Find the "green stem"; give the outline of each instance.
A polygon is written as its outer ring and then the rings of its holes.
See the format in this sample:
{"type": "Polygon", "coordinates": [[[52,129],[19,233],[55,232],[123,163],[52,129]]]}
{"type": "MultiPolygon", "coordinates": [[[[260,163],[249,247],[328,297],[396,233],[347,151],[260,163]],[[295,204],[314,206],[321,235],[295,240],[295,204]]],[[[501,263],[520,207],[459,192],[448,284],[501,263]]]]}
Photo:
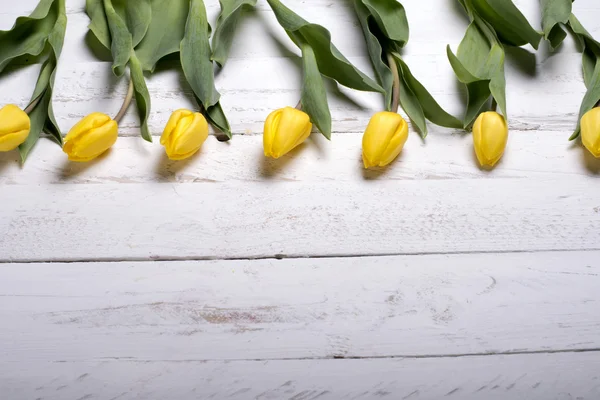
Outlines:
{"type": "Polygon", "coordinates": [[[388,65],[392,71],[393,79],[392,98],[392,102],[391,111],[397,113],[399,108],[400,86],[400,78],[398,68],[396,61],[392,55],[388,51],[387,58],[388,65]]]}
{"type": "Polygon", "coordinates": [[[133,81],[134,80],[130,79],[129,84],[128,91],[120,110],[118,112],[114,118],[114,120],[118,123],[119,123],[121,119],[122,119],[130,105],[133,97],[134,89],[133,81]]]}
{"type": "Polygon", "coordinates": [[[299,100],[296,106],[295,107],[296,109],[301,110],[302,110],[302,100],[299,100]]]}
{"type": "Polygon", "coordinates": [[[40,95],[30,102],[30,103],[24,110],[24,112],[28,114],[32,112],[34,108],[38,105],[45,93],[45,89],[40,95]]]}

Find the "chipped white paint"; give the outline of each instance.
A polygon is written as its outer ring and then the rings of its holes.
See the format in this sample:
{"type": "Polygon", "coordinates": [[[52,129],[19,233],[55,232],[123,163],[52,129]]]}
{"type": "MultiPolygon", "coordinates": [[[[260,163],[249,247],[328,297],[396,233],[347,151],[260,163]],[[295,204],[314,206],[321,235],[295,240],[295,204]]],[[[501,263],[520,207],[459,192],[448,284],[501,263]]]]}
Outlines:
{"type": "Polygon", "coordinates": [[[600,348],[597,289],[600,285],[600,251],[521,254],[482,254],[278,260],[251,260],[164,262],[144,262],[0,265],[0,319],[5,323],[0,335],[0,343],[11,343],[2,353],[5,362],[34,362],[41,357],[46,361],[85,361],[119,358],[135,361],[229,360],[412,356],[531,352],[550,350],[587,350],[600,348]]]}
{"type": "Polygon", "coordinates": [[[435,129],[424,142],[417,135],[411,136],[399,158],[385,170],[365,171],[362,165],[361,152],[362,134],[351,133],[334,136],[331,143],[317,134],[291,153],[278,160],[265,159],[263,155],[262,137],[255,135],[241,135],[225,145],[210,137],[198,155],[182,163],[168,160],[157,136],[153,145],[134,137],[121,137],[110,152],[97,161],[85,164],[68,162],[64,154],[56,149],[56,145],[48,141],[39,142],[37,155],[28,160],[25,166],[21,166],[18,153],[0,153],[0,184],[14,185],[55,184],[157,183],[238,182],[274,181],[301,182],[347,182],[405,180],[448,180],[481,179],[502,180],[511,178],[526,179],[579,179],[593,181],[595,176],[600,173],[600,161],[594,158],[578,144],[569,142],[562,131],[516,131],[511,135],[507,152],[493,172],[481,170],[476,166],[471,136],[455,134],[435,129]]]}
{"type": "Polygon", "coordinates": [[[515,178],[497,179],[423,180],[334,182],[272,182],[267,179],[255,182],[134,184],[116,183],[97,185],[12,185],[0,193],[0,230],[4,232],[0,240],[0,261],[125,260],[274,257],[280,255],[291,257],[513,251],[567,250],[600,249],[600,188],[593,177],[579,179],[567,176],[540,180],[515,178]]]}
{"type": "MultiPolygon", "coordinates": [[[[360,136],[371,114],[381,107],[378,95],[329,87],[335,135],[330,143],[318,135],[281,161],[265,160],[261,154],[261,123],[272,109],[295,103],[301,90],[298,52],[277,25],[264,0],[241,24],[229,62],[216,79],[236,137],[227,145],[210,138],[199,155],[181,164],[167,161],[160,146],[139,140],[137,118],[132,108],[121,125],[119,141],[110,153],[91,164],[71,164],[53,143],[42,141],[22,169],[15,154],[0,154],[0,397],[10,399],[206,399],[295,399],[389,398],[400,399],[600,399],[599,339],[600,163],[568,140],[584,90],[579,54],[570,38],[556,55],[544,46],[535,58],[523,51],[508,51],[507,88],[511,133],[508,152],[493,173],[476,167],[468,134],[432,127],[426,142],[413,133],[400,159],[384,171],[364,172],[360,164],[360,136]],[[321,258],[274,260],[280,256],[321,258]],[[80,261],[66,264],[49,261],[80,261]]],[[[127,84],[111,75],[109,59],[87,36],[84,0],[68,0],[68,34],[56,81],[55,112],[64,131],[90,111],[116,112],[127,84]]],[[[467,23],[452,1],[404,2],[411,24],[411,40],[404,54],[413,71],[449,111],[460,114],[462,94],[445,56],[446,43],[456,49],[467,23]]],[[[286,0],[308,20],[328,25],[339,48],[364,71],[371,71],[358,25],[347,1],[286,0]]],[[[172,109],[194,106],[175,59],[164,62],[148,81],[152,100],[151,131],[158,136],[172,109]]],[[[0,103],[27,103],[40,65],[12,68],[0,80],[0,103]]],[[[600,36],[600,2],[583,0],[574,3],[575,13],[593,35],[600,36]]],[[[9,28],[17,16],[33,10],[36,0],[24,0],[1,7],[8,0],[0,0],[0,30],[9,28]]],[[[518,0],[517,4],[538,27],[538,0],[518,0]]],[[[214,21],[219,2],[206,0],[209,14],[214,21]]]]}
{"type": "Polygon", "coordinates": [[[312,400],[366,399],[447,400],[568,400],[572,399],[593,400],[600,398],[600,357],[595,353],[577,353],[445,358],[407,359],[315,360],[209,362],[188,361],[182,362],[155,361],[145,362],[112,359],[81,362],[46,363],[37,361],[26,366],[0,363],[0,387],[9,388],[2,393],[11,399],[31,399],[42,398],[48,400],[78,399],[157,399],[312,400]]]}

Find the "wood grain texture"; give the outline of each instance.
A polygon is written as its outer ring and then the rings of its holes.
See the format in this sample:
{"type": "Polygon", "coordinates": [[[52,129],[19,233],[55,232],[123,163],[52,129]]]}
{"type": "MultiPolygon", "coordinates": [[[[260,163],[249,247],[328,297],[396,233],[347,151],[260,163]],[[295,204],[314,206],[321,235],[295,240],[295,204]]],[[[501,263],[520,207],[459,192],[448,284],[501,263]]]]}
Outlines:
{"type": "Polygon", "coordinates": [[[287,257],[512,251],[573,250],[600,249],[600,186],[591,184],[587,179],[558,178],[527,180],[515,178],[492,180],[483,179],[399,181],[325,182],[253,182],[134,184],[126,183],[95,185],[14,185],[0,192],[0,261],[17,261],[128,260],[287,257]]]}
{"type": "MultiPolygon", "coordinates": [[[[218,76],[217,86],[223,95],[222,103],[230,118],[234,133],[261,133],[265,117],[274,109],[296,103],[300,95],[301,75],[299,53],[276,22],[266,3],[260,2],[257,11],[248,13],[240,26],[233,48],[231,60],[218,76]]],[[[507,66],[507,92],[511,130],[561,130],[567,138],[575,126],[580,103],[585,92],[581,72],[581,59],[572,40],[568,40],[558,53],[552,55],[545,49],[535,56],[527,51],[509,50],[507,66]]],[[[83,13],[84,0],[75,0],[69,6],[69,26],[65,46],[58,71],[54,101],[55,111],[59,124],[65,132],[83,116],[93,111],[116,113],[125,94],[127,83],[112,76],[107,52],[99,50],[87,32],[88,17],[83,13]]],[[[458,115],[463,112],[464,90],[457,83],[445,54],[445,45],[450,44],[455,50],[466,28],[466,19],[460,10],[451,1],[422,4],[406,5],[411,24],[411,40],[404,55],[413,72],[448,110],[458,115]],[[441,37],[437,24],[431,24],[431,20],[444,22],[444,33],[441,37]]],[[[363,39],[349,2],[332,2],[291,0],[286,3],[309,20],[327,25],[337,46],[363,70],[372,74],[363,39]]],[[[153,110],[149,120],[151,133],[160,134],[171,112],[182,107],[195,108],[191,91],[184,79],[177,62],[168,61],[159,66],[158,73],[148,78],[153,110]]],[[[379,95],[348,90],[330,85],[330,103],[335,133],[362,132],[372,114],[382,108],[382,101],[379,95]]],[[[28,102],[39,66],[33,66],[13,72],[0,80],[1,101],[24,104],[28,102]]],[[[573,6],[591,32],[600,29],[598,21],[586,17],[599,13],[599,6],[589,1],[573,6]]],[[[32,0],[22,2],[8,14],[0,14],[0,28],[9,28],[17,15],[27,13],[36,3],[32,0]]],[[[119,128],[122,135],[135,136],[139,134],[138,122],[133,106],[119,128]]],[[[539,5],[534,1],[521,1],[519,5],[532,22],[539,20],[539,5]]],[[[218,10],[218,1],[207,2],[211,19],[215,20],[218,10]]]]}
{"type": "Polygon", "coordinates": [[[597,288],[600,284],[600,251],[505,254],[487,254],[280,260],[205,261],[138,263],[134,262],[0,265],[0,318],[3,322],[0,343],[4,343],[2,361],[10,363],[61,362],[86,362],[110,359],[137,361],[159,361],[262,360],[318,358],[454,356],[458,355],[591,350],[600,348],[597,288]]]}
{"type": "MultiPolygon", "coordinates": [[[[401,157],[386,170],[364,172],[360,160],[361,135],[371,115],[382,108],[381,96],[328,86],[335,134],[331,143],[317,135],[281,161],[264,160],[261,143],[262,122],[271,110],[298,102],[301,84],[299,52],[280,29],[264,0],[241,21],[228,65],[218,74],[217,83],[236,138],[226,145],[210,137],[199,155],[181,164],[167,160],[160,145],[142,142],[133,107],[120,125],[120,139],[111,152],[91,164],[70,164],[57,146],[42,140],[24,167],[19,167],[16,153],[0,154],[0,397],[12,400],[31,399],[374,399],[597,400],[600,396],[600,316],[598,312],[600,268],[600,162],[568,140],[584,93],[580,56],[570,37],[557,53],[550,54],[545,43],[535,57],[527,50],[507,49],[507,89],[511,134],[506,155],[493,173],[476,168],[470,135],[434,127],[424,143],[413,133],[401,157]]],[[[84,0],[69,0],[67,37],[57,75],[54,108],[59,124],[65,133],[81,117],[93,111],[116,112],[128,84],[112,75],[109,56],[88,34],[84,0]]],[[[411,26],[411,39],[403,55],[415,74],[449,112],[462,114],[464,97],[444,53],[448,43],[456,50],[468,21],[454,1],[404,1],[411,26]]],[[[348,1],[284,0],[306,19],[329,27],[336,45],[362,70],[372,75],[359,27],[348,1]]],[[[164,61],[147,81],[152,98],[151,133],[159,136],[172,110],[195,105],[175,58],[164,61]]],[[[0,103],[27,104],[39,69],[36,59],[23,58],[0,79],[0,103]]],[[[31,13],[37,0],[0,1],[0,29],[9,29],[17,16],[31,13]]],[[[600,38],[599,1],[577,0],[573,10],[591,33],[600,38]]],[[[535,28],[540,26],[538,0],[515,0],[535,28]]],[[[216,19],[218,0],[205,0],[211,21],[216,19]]]]}
{"type": "Polygon", "coordinates": [[[600,358],[597,352],[573,354],[558,354],[470,357],[438,359],[325,360],[255,361],[229,362],[158,362],[138,363],[125,360],[114,361],[50,363],[42,362],[33,363],[26,368],[10,363],[0,363],[0,385],[9,399],[30,399],[41,398],[49,400],[76,399],[220,399],[244,400],[249,399],[298,400],[378,399],[435,400],[440,399],[485,400],[595,400],[600,397],[600,358]]]}
{"type": "Polygon", "coordinates": [[[492,172],[479,169],[472,147],[472,137],[435,131],[424,142],[415,134],[410,137],[400,157],[384,170],[364,171],[361,156],[362,134],[352,133],[335,136],[331,142],[317,134],[290,154],[279,160],[266,160],[263,155],[262,137],[254,135],[241,135],[227,143],[220,143],[214,138],[209,138],[198,155],[182,163],[168,160],[157,136],[153,144],[145,143],[136,138],[121,137],[111,151],[97,161],[85,164],[68,162],[66,155],[59,150],[54,143],[43,141],[38,144],[38,153],[22,167],[17,153],[0,153],[0,184],[11,185],[63,184],[150,183],[166,183],[283,181],[292,182],[368,182],[373,181],[487,179],[491,180],[520,179],[525,182],[530,179],[582,179],[595,186],[600,170],[600,162],[578,144],[569,142],[563,132],[543,131],[521,131],[511,133],[506,154],[492,172]]]}

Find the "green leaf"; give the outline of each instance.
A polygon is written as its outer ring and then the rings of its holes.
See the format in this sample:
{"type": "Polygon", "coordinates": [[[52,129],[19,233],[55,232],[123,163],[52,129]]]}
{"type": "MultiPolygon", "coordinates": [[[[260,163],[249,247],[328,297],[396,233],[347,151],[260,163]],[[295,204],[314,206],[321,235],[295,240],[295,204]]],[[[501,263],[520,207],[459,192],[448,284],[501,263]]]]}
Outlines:
{"type": "Polygon", "coordinates": [[[179,46],[184,34],[185,24],[188,14],[188,0],[86,0],[86,11],[91,18],[90,28],[92,32],[105,47],[110,47],[113,57],[113,71],[118,77],[123,74],[128,64],[130,69],[130,78],[134,86],[134,92],[138,114],[140,118],[141,134],[146,141],[153,141],[148,126],[148,120],[151,104],[150,98],[144,76],[144,71],[153,71],[158,61],[164,56],[179,51],[179,46]]]}
{"type": "Polygon", "coordinates": [[[383,49],[379,38],[374,31],[376,23],[368,8],[363,4],[363,0],[354,0],[354,5],[357,16],[360,22],[367,45],[368,52],[377,78],[385,92],[385,110],[391,111],[393,86],[393,77],[392,72],[388,65],[383,60],[383,49]]]}
{"type": "Polygon", "coordinates": [[[451,65],[457,77],[460,82],[465,84],[469,84],[473,82],[477,82],[481,79],[472,74],[458,57],[458,56],[453,53],[449,45],[447,47],[447,55],[449,59],[451,65]]]}
{"type": "Polygon", "coordinates": [[[146,84],[141,63],[135,55],[131,55],[129,66],[130,68],[130,79],[132,80],[134,87],[134,93],[136,101],[136,105],[140,119],[141,136],[148,142],[152,142],[152,137],[147,124],[150,111],[151,103],[150,96],[146,84]]]}
{"type": "Polygon", "coordinates": [[[315,24],[311,24],[300,17],[285,6],[278,0],[267,0],[273,11],[279,23],[298,47],[302,47],[303,44],[309,44],[315,54],[319,70],[323,74],[335,80],[344,86],[358,90],[367,91],[384,92],[384,90],[374,81],[351,64],[339,51],[332,43],[330,32],[322,26],[315,24]]]}
{"type": "Polygon", "coordinates": [[[561,45],[565,38],[566,38],[567,34],[563,28],[559,25],[556,25],[550,32],[547,37],[547,39],[550,43],[551,49],[555,49],[561,45]]]}
{"type": "Polygon", "coordinates": [[[222,67],[226,63],[238,22],[242,14],[244,6],[249,6],[254,7],[257,0],[220,0],[221,11],[218,17],[215,31],[212,40],[212,52],[213,50],[212,60],[222,67]]]}
{"type": "Polygon", "coordinates": [[[142,39],[146,35],[152,16],[152,11],[150,5],[150,0],[112,0],[112,4],[116,12],[125,23],[132,37],[132,44],[134,48],[142,39]]]}
{"type": "Polygon", "coordinates": [[[398,64],[401,74],[407,86],[409,86],[417,99],[423,111],[425,118],[437,125],[452,128],[463,128],[463,123],[455,117],[448,113],[440,106],[426,89],[414,76],[411,72],[408,66],[401,58],[398,54],[394,54],[394,58],[398,64]]]}
{"type": "Polygon", "coordinates": [[[409,25],[406,16],[405,10],[401,3],[395,0],[361,0],[362,4],[367,8],[374,19],[377,25],[386,39],[394,43],[396,51],[400,50],[409,41],[409,25]]]}
{"type": "Polygon", "coordinates": [[[112,4],[112,0],[104,0],[104,8],[107,19],[111,37],[111,51],[113,58],[113,72],[118,76],[122,76],[131,56],[133,47],[132,36],[125,22],[115,10],[112,4]]]}
{"type": "Polygon", "coordinates": [[[44,92],[37,106],[29,113],[30,123],[30,132],[25,142],[19,146],[19,151],[21,159],[22,165],[26,160],[31,151],[39,139],[47,118],[47,112],[50,102],[51,94],[48,92],[44,92]]]}
{"type": "Polygon", "coordinates": [[[86,12],[90,19],[90,23],[88,27],[101,44],[109,51],[111,48],[111,42],[110,31],[105,11],[104,10],[104,5],[103,0],[86,0],[86,12]]]}
{"type": "Polygon", "coordinates": [[[315,53],[310,45],[303,44],[301,50],[302,50],[303,70],[304,74],[301,100],[303,109],[310,117],[311,121],[327,139],[331,139],[331,116],[328,104],[327,95],[322,76],[319,71],[315,53]]]}
{"type": "Polygon", "coordinates": [[[46,60],[42,66],[31,100],[29,107],[35,102],[38,102],[29,113],[31,124],[30,133],[24,143],[19,146],[19,150],[22,162],[23,164],[39,139],[44,128],[51,135],[52,139],[60,145],[62,145],[62,136],[59,128],[54,116],[51,100],[52,96],[57,63],[61,53],[66,29],[66,21],[65,0],[54,0],[51,6],[50,12],[56,15],[55,23],[48,36],[47,43],[50,45],[51,51],[46,60]]]}
{"type": "Polygon", "coordinates": [[[135,49],[136,54],[142,65],[144,71],[154,71],[156,65],[159,60],[168,55],[178,52],[184,35],[189,8],[190,0],[150,0],[152,16],[148,29],[143,39],[135,49]]]}
{"type": "Polygon", "coordinates": [[[586,88],[590,88],[594,76],[594,72],[597,64],[600,62],[600,58],[587,48],[586,47],[582,53],[582,62],[584,81],[586,88]]]}
{"type": "Polygon", "coordinates": [[[595,57],[600,57],[600,43],[594,39],[592,35],[583,27],[575,15],[571,14],[569,21],[569,26],[577,37],[580,42],[584,47],[595,55],[595,57]]]}
{"type": "Polygon", "coordinates": [[[572,0],[541,0],[542,18],[542,26],[545,38],[550,42],[552,48],[557,48],[566,37],[566,33],[559,24],[567,24],[571,14],[572,6],[572,0]]]}
{"type": "Polygon", "coordinates": [[[55,0],[41,0],[29,17],[19,17],[12,28],[8,31],[0,31],[0,72],[13,60],[18,57],[25,55],[37,56],[41,54],[46,46],[47,40],[55,24],[58,17],[58,11],[57,7],[53,7],[55,0]]]}
{"type": "Polygon", "coordinates": [[[192,89],[202,105],[206,109],[216,104],[219,100],[220,96],[215,86],[214,79],[214,66],[211,60],[211,52],[209,38],[209,27],[205,7],[202,0],[191,0],[191,6],[185,30],[185,34],[180,46],[180,57],[184,74],[192,89]]]}
{"type": "Polygon", "coordinates": [[[568,25],[576,36],[583,48],[582,57],[583,74],[585,83],[587,90],[581,105],[576,128],[570,139],[572,140],[578,137],[580,133],[580,123],[581,119],[585,113],[593,108],[600,100],[600,43],[596,41],[573,14],[570,14],[568,25]]]}
{"type": "MultiPolygon", "coordinates": [[[[427,128],[424,111],[421,106],[418,98],[412,90],[402,74],[400,77],[400,104],[423,138],[427,136],[427,128]]],[[[398,72],[402,73],[401,68],[398,72]]]]}
{"type": "Polygon", "coordinates": [[[542,35],[532,27],[524,16],[514,4],[511,0],[470,0],[466,3],[471,4],[475,10],[485,21],[491,25],[496,32],[499,38],[503,43],[515,46],[521,46],[529,43],[536,49],[538,48],[542,35]]]}
{"type": "Polygon", "coordinates": [[[490,84],[490,80],[480,80],[467,84],[467,107],[463,121],[463,127],[466,129],[470,127],[481,112],[486,110],[491,95],[490,84]]]}
{"type": "Polygon", "coordinates": [[[48,59],[42,66],[32,97],[30,104],[37,100],[37,105],[29,112],[30,124],[30,132],[25,142],[19,146],[19,150],[22,163],[24,163],[28,155],[39,139],[47,119],[48,115],[48,108],[50,104],[51,93],[48,92],[48,87],[55,65],[52,59],[48,59]]]}
{"type": "Polygon", "coordinates": [[[574,139],[578,137],[580,133],[580,122],[583,115],[595,107],[600,100],[600,62],[597,62],[594,70],[593,77],[590,82],[588,89],[582,101],[580,108],[578,122],[577,127],[570,139],[574,139]]]}
{"type": "Polygon", "coordinates": [[[600,43],[596,41],[572,13],[569,18],[569,26],[584,46],[582,58],[584,80],[587,90],[581,104],[576,128],[570,139],[575,139],[579,136],[581,127],[580,128],[581,119],[584,114],[596,106],[600,100],[600,43]]]}
{"type": "MultiPolygon", "coordinates": [[[[50,99],[52,97],[56,73],[57,66],[63,46],[67,23],[65,0],[58,0],[59,14],[55,25],[48,39],[50,45],[53,53],[50,58],[54,65],[50,77],[47,90],[49,93],[50,99]]],[[[51,134],[55,141],[62,146],[62,135],[59,127],[56,121],[54,114],[51,99],[50,101],[48,107],[48,117],[45,126],[46,131],[51,134]]]]}
{"type": "Polygon", "coordinates": [[[467,86],[468,93],[467,108],[462,124],[466,128],[471,125],[479,113],[488,102],[490,95],[496,100],[503,114],[507,118],[504,68],[505,56],[504,51],[492,27],[473,12],[473,20],[469,26],[455,56],[447,46],[447,55],[458,79],[467,86]]]}
{"type": "MultiPolygon", "coordinates": [[[[483,79],[486,76],[479,76],[487,62],[492,45],[485,34],[482,30],[482,24],[478,24],[477,21],[473,21],[468,27],[464,37],[459,46],[457,52],[457,58],[464,67],[469,73],[472,78],[471,81],[483,79]]],[[[463,83],[470,83],[467,81],[463,81],[463,83]]]]}
{"type": "MultiPolygon", "coordinates": [[[[219,101],[216,104],[206,109],[204,114],[210,123],[226,135],[228,139],[232,138],[231,128],[224,112],[219,101]]],[[[198,103],[200,104],[199,100],[197,99],[198,103]]]]}

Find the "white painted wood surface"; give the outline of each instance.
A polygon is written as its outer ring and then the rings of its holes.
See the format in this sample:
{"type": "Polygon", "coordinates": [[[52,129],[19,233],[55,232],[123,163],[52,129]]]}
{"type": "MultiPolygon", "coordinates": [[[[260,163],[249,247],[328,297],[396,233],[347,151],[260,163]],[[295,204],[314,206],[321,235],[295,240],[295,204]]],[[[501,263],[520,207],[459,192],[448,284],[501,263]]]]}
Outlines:
{"type": "Polygon", "coordinates": [[[12,399],[33,399],[40,398],[52,400],[77,399],[230,399],[238,400],[255,399],[333,400],[342,399],[436,399],[497,400],[597,399],[600,395],[600,360],[595,353],[576,353],[572,354],[553,354],[444,358],[405,359],[311,360],[208,362],[185,361],[181,362],[135,362],[124,360],[111,360],[91,362],[33,363],[24,368],[22,364],[0,364],[0,382],[10,389],[3,394],[12,399]],[[33,379],[37,386],[31,385],[33,379]]]}
{"type": "MultiPolygon", "coordinates": [[[[277,25],[264,0],[241,22],[229,63],[216,79],[236,137],[228,144],[210,137],[200,154],[183,164],[168,161],[157,140],[172,109],[193,106],[191,95],[175,60],[165,61],[148,81],[152,99],[151,129],[156,143],[142,142],[133,108],[122,123],[119,141],[109,153],[91,164],[71,164],[54,144],[42,140],[23,168],[14,153],[0,154],[0,399],[371,399],[600,399],[600,185],[600,163],[568,140],[584,93],[579,55],[571,39],[554,55],[544,45],[535,58],[520,50],[507,52],[507,87],[511,134],[506,156],[493,172],[476,167],[470,135],[434,127],[424,142],[413,132],[401,157],[385,171],[362,171],[360,157],[361,132],[382,101],[377,95],[329,87],[335,137],[330,143],[317,135],[281,161],[263,160],[261,123],[272,109],[296,103],[300,90],[300,68],[296,50],[277,25]]],[[[127,84],[112,77],[108,55],[90,48],[83,0],[66,0],[70,23],[58,73],[54,103],[58,121],[64,131],[91,111],[116,112],[127,84]]],[[[456,50],[467,21],[452,1],[404,2],[411,25],[411,39],[404,55],[416,74],[447,110],[460,114],[463,95],[445,56],[446,43],[456,50]]],[[[358,24],[347,1],[286,0],[307,19],[328,26],[338,47],[364,71],[371,73],[358,24]]],[[[40,65],[11,68],[0,80],[0,103],[27,103],[40,65]]],[[[600,37],[600,2],[579,0],[573,4],[578,17],[593,35],[600,37]]],[[[0,29],[9,29],[17,16],[31,12],[36,0],[0,1],[0,29]]],[[[518,0],[517,4],[536,27],[540,24],[538,0],[518,0]]],[[[219,2],[206,0],[210,17],[214,22],[219,2]]]]}
{"type": "Polygon", "coordinates": [[[325,259],[197,261],[141,263],[137,262],[69,264],[8,264],[0,267],[1,320],[5,323],[0,342],[12,344],[3,354],[7,362],[34,362],[40,358],[56,361],[87,361],[118,357],[135,361],[234,360],[354,357],[419,357],[446,355],[538,352],[550,350],[591,350],[600,348],[597,289],[600,285],[600,251],[523,254],[486,254],[331,258],[325,259]]]}

